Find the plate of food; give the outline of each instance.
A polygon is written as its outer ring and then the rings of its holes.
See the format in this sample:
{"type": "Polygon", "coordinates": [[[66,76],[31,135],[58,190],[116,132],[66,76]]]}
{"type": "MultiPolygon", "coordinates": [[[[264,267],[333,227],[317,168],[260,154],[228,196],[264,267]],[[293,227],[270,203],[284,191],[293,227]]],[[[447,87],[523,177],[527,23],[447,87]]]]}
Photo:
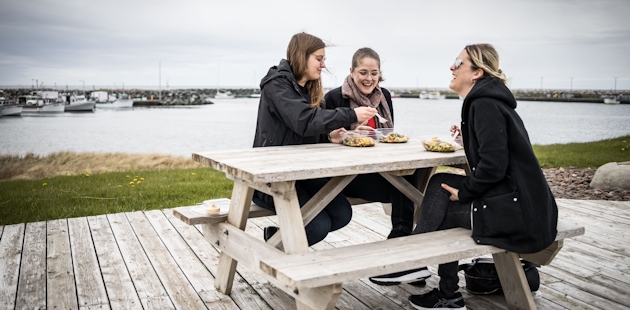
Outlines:
{"type": "Polygon", "coordinates": [[[375,131],[357,130],[349,130],[351,131],[341,132],[340,134],[342,138],[342,144],[353,147],[370,147],[375,145],[377,134],[375,131]]]}
{"type": "Polygon", "coordinates": [[[453,138],[447,137],[434,136],[430,138],[424,138],[421,140],[424,147],[427,151],[436,152],[453,152],[461,147],[458,145],[453,138]]]}
{"type": "Polygon", "coordinates": [[[395,131],[393,128],[382,128],[380,129],[376,129],[376,131],[380,133],[379,134],[378,141],[382,143],[404,143],[408,142],[409,138],[405,135],[395,131]]]}

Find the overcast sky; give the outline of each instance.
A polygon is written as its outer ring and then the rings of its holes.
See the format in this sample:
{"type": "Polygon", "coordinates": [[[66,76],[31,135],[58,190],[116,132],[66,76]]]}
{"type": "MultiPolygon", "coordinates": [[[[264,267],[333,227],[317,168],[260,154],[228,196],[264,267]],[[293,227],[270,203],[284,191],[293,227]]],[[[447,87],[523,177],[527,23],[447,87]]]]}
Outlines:
{"type": "Polygon", "coordinates": [[[386,80],[382,85],[391,88],[447,88],[450,78],[449,66],[467,43],[492,43],[501,56],[501,68],[511,80],[510,87],[514,89],[613,89],[624,90],[630,90],[630,0],[600,0],[430,1],[342,1],[286,1],[260,0],[238,1],[140,0],[136,1],[0,0],[0,85],[20,85],[30,88],[36,79],[46,87],[86,84],[86,88],[99,87],[158,87],[161,78],[162,88],[195,87],[256,87],[269,68],[285,56],[287,44],[293,34],[302,31],[318,36],[331,45],[326,50],[329,73],[323,75],[324,87],[338,87],[349,71],[352,54],[360,47],[372,47],[381,55],[381,70],[386,80]]]}

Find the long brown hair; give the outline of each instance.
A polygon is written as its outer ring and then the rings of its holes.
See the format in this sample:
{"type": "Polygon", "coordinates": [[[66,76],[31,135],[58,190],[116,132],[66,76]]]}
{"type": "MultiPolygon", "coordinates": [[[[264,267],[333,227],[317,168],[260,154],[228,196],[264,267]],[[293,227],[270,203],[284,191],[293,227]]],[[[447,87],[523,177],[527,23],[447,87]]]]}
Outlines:
{"type": "Polygon", "coordinates": [[[473,69],[479,68],[483,70],[485,75],[487,75],[501,79],[505,83],[507,83],[507,78],[506,76],[499,67],[499,57],[498,53],[495,49],[491,44],[474,44],[470,45],[466,45],[465,49],[469,56],[471,60],[473,69]]]}
{"type": "MultiPolygon", "coordinates": [[[[303,32],[294,35],[291,39],[287,48],[287,60],[291,67],[296,80],[299,81],[304,77],[307,71],[307,66],[308,60],[311,54],[320,49],[326,47],[326,44],[319,38],[303,32]]],[[[308,80],[305,85],[311,100],[311,107],[318,107],[323,99],[323,86],[322,86],[321,77],[316,80],[308,80]]]]}

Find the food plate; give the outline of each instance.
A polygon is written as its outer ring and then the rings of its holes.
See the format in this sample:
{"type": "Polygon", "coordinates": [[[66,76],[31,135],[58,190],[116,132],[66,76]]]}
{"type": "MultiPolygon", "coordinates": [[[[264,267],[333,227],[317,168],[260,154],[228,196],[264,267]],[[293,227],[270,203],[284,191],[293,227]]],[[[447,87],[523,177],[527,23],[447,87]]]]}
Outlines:
{"type": "Polygon", "coordinates": [[[408,142],[409,138],[409,137],[403,134],[397,132],[392,128],[381,128],[376,130],[379,134],[378,141],[382,143],[404,143],[408,142]]]}
{"type": "Polygon", "coordinates": [[[340,134],[342,138],[342,143],[347,146],[356,147],[370,147],[375,145],[375,140],[377,139],[378,133],[375,131],[353,130],[349,130],[351,131],[341,132],[340,134]]]}
{"type": "Polygon", "coordinates": [[[462,147],[458,144],[457,144],[453,138],[447,137],[433,136],[429,138],[424,138],[421,140],[424,147],[427,151],[438,152],[453,152],[462,147]]]}
{"type": "Polygon", "coordinates": [[[230,204],[230,199],[224,198],[215,199],[209,200],[204,201],[200,204],[191,208],[192,212],[202,215],[210,215],[208,216],[216,215],[220,215],[227,214],[229,210],[230,204]],[[207,209],[213,205],[219,207],[220,211],[216,213],[207,213],[207,209]]]}

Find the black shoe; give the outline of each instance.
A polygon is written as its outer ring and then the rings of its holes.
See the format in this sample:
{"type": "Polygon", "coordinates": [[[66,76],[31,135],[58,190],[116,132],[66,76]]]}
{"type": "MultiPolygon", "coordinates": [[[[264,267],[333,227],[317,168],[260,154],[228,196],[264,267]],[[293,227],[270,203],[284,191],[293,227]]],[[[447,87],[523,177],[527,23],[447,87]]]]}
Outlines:
{"type": "Polygon", "coordinates": [[[264,232],[263,235],[265,242],[269,240],[279,229],[279,227],[273,226],[268,226],[264,228],[264,232]]]}
{"type": "Polygon", "coordinates": [[[461,293],[455,292],[453,296],[447,297],[440,291],[436,288],[428,293],[420,295],[411,295],[408,300],[415,309],[429,309],[433,310],[438,309],[451,309],[466,310],[466,306],[461,293]]]}
{"type": "Polygon", "coordinates": [[[424,268],[410,270],[379,276],[369,278],[370,281],[376,284],[388,286],[393,285],[397,285],[403,283],[409,283],[418,286],[422,286],[426,285],[425,279],[431,276],[431,274],[426,267],[424,268]]]}
{"type": "Polygon", "coordinates": [[[387,238],[388,239],[390,239],[400,237],[407,236],[411,235],[412,232],[410,228],[403,226],[399,226],[393,228],[387,238]]]}

